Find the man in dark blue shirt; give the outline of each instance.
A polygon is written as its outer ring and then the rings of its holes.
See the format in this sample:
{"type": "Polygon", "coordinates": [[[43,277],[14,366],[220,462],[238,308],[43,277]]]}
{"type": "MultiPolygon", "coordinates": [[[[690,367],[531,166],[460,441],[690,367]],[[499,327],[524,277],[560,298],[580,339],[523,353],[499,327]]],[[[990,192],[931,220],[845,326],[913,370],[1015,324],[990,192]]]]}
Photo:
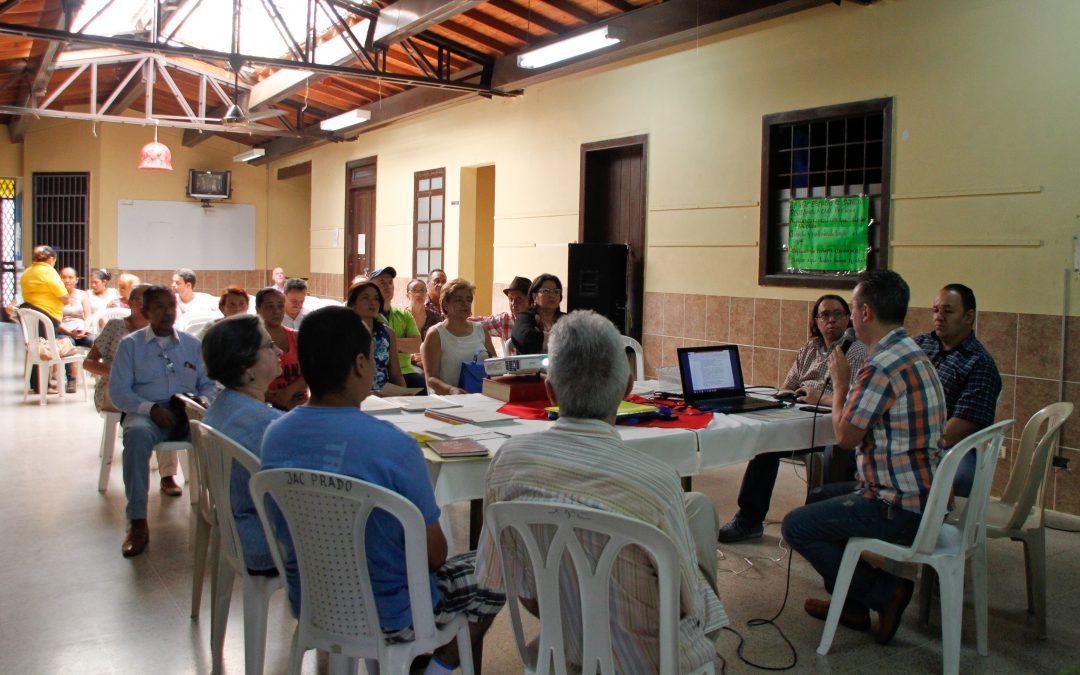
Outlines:
{"type": "MultiPolygon", "coordinates": [[[[933,304],[934,331],[917,336],[915,340],[924,351],[935,367],[946,397],[948,420],[939,447],[949,448],[973,433],[992,424],[995,418],[997,403],[1002,387],[1000,376],[994,359],[975,336],[973,328],[976,314],[976,304],[974,292],[966,285],[953,283],[947,285],[940,290],[933,304]]],[[[957,495],[965,497],[970,493],[975,467],[975,454],[969,454],[962,463],[956,476],[955,491],[957,495]]]]}

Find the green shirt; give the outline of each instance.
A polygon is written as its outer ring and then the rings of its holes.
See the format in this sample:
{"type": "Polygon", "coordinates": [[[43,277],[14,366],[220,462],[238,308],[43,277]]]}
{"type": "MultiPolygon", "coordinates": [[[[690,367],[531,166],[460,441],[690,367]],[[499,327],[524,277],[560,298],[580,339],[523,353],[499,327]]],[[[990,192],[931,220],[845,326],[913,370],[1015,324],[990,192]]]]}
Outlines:
{"type": "MultiPolygon", "coordinates": [[[[414,318],[409,310],[391,307],[387,319],[387,324],[396,337],[401,338],[420,337],[420,333],[414,318]]],[[[416,373],[412,364],[410,354],[403,352],[399,352],[398,356],[402,375],[416,373]]]]}

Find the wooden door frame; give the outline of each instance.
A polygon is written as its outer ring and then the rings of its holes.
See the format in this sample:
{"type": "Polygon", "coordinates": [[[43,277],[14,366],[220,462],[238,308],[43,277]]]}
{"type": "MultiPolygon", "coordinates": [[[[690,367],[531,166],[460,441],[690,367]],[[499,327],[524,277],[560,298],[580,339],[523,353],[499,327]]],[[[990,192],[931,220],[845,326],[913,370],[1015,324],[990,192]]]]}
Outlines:
{"type": "MultiPolygon", "coordinates": [[[[642,183],[647,189],[648,149],[648,134],[639,135],[582,144],[580,152],[579,183],[579,218],[578,241],[584,243],[585,233],[585,216],[586,198],[585,188],[587,169],[587,156],[589,152],[615,149],[640,145],[642,149],[643,172],[642,177],[642,183]]],[[[644,246],[648,203],[648,192],[645,188],[641,225],[642,241],[644,246]]],[[[645,252],[643,249],[642,255],[643,259],[645,252]]]]}
{"type": "MultiPolygon", "coordinates": [[[[350,245],[348,229],[350,224],[349,219],[349,213],[352,199],[351,192],[355,189],[371,188],[373,204],[377,205],[377,156],[371,156],[347,162],[345,168],[346,197],[344,207],[344,231],[346,235],[343,250],[343,260],[344,282],[343,297],[347,296],[349,289],[351,277],[349,267],[348,252],[350,245]],[[353,183],[351,177],[353,169],[373,166],[373,178],[370,182],[353,183]]],[[[373,227],[366,248],[373,253],[368,258],[373,261],[377,228],[373,227]]]]}
{"type": "MultiPolygon", "coordinates": [[[[588,153],[637,146],[641,147],[642,171],[642,204],[641,219],[637,226],[640,237],[640,255],[641,277],[640,288],[633,289],[637,296],[633,302],[627,302],[627,320],[637,320],[637,324],[627,329],[627,334],[632,337],[636,334],[643,338],[644,332],[645,266],[647,251],[648,187],[648,134],[637,135],[582,144],[580,153],[579,184],[579,217],[578,242],[586,242],[585,216],[586,212],[586,186],[588,153]],[[639,307],[641,316],[635,316],[639,307]]],[[[629,269],[629,276],[633,279],[634,269],[629,269]]]]}

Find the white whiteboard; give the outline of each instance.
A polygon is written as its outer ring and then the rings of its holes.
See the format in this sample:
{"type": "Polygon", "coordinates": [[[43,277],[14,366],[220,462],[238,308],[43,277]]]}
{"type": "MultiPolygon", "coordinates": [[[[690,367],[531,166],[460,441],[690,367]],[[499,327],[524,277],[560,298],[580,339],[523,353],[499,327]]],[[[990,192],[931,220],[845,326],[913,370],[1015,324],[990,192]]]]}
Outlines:
{"type": "Polygon", "coordinates": [[[253,204],[215,204],[210,208],[204,208],[201,203],[169,201],[119,200],[117,212],[118,235],[117,246],[118,267],[126,269],[175,269],[181,267],[208,270],[255,270],[255,208],[253,204]]]}

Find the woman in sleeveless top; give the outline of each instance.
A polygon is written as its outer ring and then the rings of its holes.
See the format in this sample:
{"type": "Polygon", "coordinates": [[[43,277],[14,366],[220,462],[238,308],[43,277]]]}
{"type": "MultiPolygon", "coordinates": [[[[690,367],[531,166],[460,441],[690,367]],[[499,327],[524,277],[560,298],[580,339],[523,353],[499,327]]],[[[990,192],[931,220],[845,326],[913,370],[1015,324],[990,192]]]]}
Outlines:
{"type": "Polygon", "coordinates": [[[472,315],[472,305],[475,287],[465,280],[459,278],[451,281],[443,287],[440,300],[445,317],[425,339],[420,350],[429,390],[435,394],[466,394],[458,385],[462,363],[473,361],[477,356],[481,360],[495,353],[490,337],[481,324],[468,321],[468,317],[472,315]]]}
{"type": "Polygon", "coordinates": [[[397,353],[396,335],[385,324],[380,312],[382,297],[379,287],[374,282],[366,281],[354,285],[350,290],[348,297],[348,304],[362,319],[372,336],[375,371],[372,386],[372,392],[378,392],[389,382],[404,387],[405,383],[397,353]]]}
{"type": "Polygon", "coordinates": [[[256,295],[256,312],[263,321],[265,327],[279,351],[279,360],[282,370],[281,374],[271,382],[266,397],[267,402],[279,409],[287,411],[308,401],[308,390],[300,368],[298,356],[297,332],[282,325],[285,314],[285,296],[271,286],[258,291],[256,295]]]}

